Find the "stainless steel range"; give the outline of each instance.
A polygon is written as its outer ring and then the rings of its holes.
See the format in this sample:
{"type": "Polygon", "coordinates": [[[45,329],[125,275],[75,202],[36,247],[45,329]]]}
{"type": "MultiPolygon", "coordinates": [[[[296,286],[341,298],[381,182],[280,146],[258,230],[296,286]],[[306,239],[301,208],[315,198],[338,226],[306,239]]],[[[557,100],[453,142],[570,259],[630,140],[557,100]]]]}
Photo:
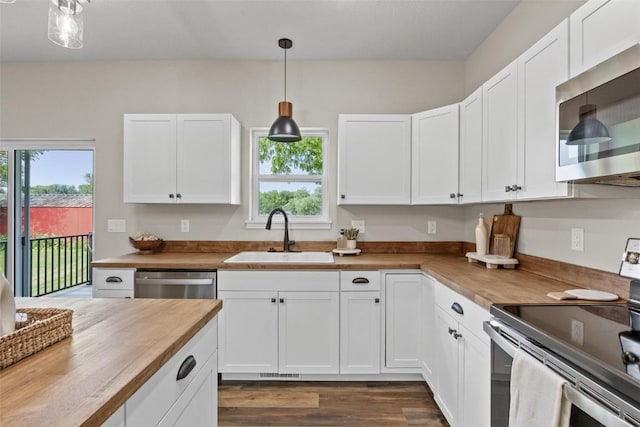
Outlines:
{"type": "MultiPolygon", "coordinates": [[[[631,283],[630,302],[617,304],[588,303],[518,305],[500,304],[491,307],[492,320],[485,323],[484,329],[492,337],[492,376],[491,381],[492,427],[508,426],[509,396],[511,365],[517,348],[523,350],[565,379],[568,383],[564,388],[564,395],[572,404],[570,426],[640,426],[640,279],[633,279],[631,283]]],[[[627,277],[639,271],[633,243],[640,247],[640,240],[630,238],[620,271],[627,277]]]]}

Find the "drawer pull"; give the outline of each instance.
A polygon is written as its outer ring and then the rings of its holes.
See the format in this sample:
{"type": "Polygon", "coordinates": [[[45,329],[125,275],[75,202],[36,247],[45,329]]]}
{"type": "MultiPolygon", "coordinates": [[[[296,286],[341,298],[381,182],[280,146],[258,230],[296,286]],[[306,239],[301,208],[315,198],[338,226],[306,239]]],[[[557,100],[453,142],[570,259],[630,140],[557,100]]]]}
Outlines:
{"type": "Polygon", "coordinates": [[[106,278],[106,282],[109,283],[121,283],[123,282],[122,278],[121,278],[117,276],[110,276],[106,278]]]}
{"type": "Polygon", "coordinates": [[[361,277],[356,277],[358,278],[354,278],[352,281],[353,284],[369,284],[370,282],[367,278],[361,277]]]}
{"type": "Polygon", "coordinates": [[[461,315],[465,314],[464,313],[464,311],[462,307],[459,303],[455,302],[454,302],[451,307],[452,310],[461,315]]]}
{"type": "Polygon", "coordinates": [[[378,304],[380,303],[380,298],[375,298],[374,301],[377,305],[378,304]]]}
{"type": "Polygon", "coordinates": [[[178,371],[177,378],[177,380],[181,380],[187,377],[190,373],[195,367],[197,363],[196,360],[193,355],[189,355],[182,363],[178,371]]]}

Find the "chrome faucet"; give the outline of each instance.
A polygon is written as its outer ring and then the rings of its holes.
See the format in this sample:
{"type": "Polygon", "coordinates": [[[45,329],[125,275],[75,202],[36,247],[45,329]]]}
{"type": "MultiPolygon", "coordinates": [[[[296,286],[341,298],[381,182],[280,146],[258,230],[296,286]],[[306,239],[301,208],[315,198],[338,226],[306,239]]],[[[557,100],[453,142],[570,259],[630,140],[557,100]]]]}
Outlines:
{"type": "Polygon", "coordinates": [[[275,213],[281,213],[284,217],[284,231],[283,252],[290,252],[290,246],[295,245],[295,241],[289,241],[288,222],[288,217],[285,211],[281,208],[274,208],[270,213],[267,220],[266,227],[267,231],[271,229],[272,222],[272,218],[275,213]]]}

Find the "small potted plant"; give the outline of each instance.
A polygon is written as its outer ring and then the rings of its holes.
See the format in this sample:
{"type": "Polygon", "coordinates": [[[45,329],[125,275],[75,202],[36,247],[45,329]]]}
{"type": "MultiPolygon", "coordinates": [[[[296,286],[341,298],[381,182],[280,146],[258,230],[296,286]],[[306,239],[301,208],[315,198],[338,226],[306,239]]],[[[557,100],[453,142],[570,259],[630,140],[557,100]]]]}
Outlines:
{"type": "Polygon", "coordinates": [[[356,247],[356,242],[359,231],[359,229],[355,228],[348,228],[344,230],[344,235],[347,239],[346,246],[347,249],[355,249],[356,247]]]}

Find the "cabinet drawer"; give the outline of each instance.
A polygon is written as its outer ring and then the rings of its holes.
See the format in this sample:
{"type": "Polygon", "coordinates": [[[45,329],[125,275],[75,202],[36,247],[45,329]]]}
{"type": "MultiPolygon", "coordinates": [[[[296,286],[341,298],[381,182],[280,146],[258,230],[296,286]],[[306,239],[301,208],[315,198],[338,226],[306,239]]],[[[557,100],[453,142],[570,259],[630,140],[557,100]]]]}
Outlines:
{"type": "Polygon", "coordinates": [[[93,289],[110,290],[129,290],[133,291],[134,287],[134,277],[135,269],[110,269],[94,268],[93,271],[92,283],[93,289]]]}
{"type": "Polygon", "coordinates": [[[380,271],[340,271],[340,291],[380,291],[380,271]]]}
{"type": "Polygon", "coordinates": [[[441,283],[437,283],[436,290],[436,304],[443,310],[455,318],[470,331],[479,338],[485,341],[490,339],[482,329],[484,321],[489,320],[490,316],[489,312],[465,297],[459,294],[441,283]],[[463,314],[457,313],[453,307],[459,307],[463,310],[463,314]]]}
{"type": "Polygon", "coordinates": [[[210,357],[216,352],[217,344],[217,318],[207,324],[145,383],[126,403],[126,411],[127,425],[139,426],[148,425],[157,425],[167,412],[198,374],[210,357]],[[177,378],[181,365],[191,356],[195,359],[195,366],[184,379],[178,380],[177,378]]]}

